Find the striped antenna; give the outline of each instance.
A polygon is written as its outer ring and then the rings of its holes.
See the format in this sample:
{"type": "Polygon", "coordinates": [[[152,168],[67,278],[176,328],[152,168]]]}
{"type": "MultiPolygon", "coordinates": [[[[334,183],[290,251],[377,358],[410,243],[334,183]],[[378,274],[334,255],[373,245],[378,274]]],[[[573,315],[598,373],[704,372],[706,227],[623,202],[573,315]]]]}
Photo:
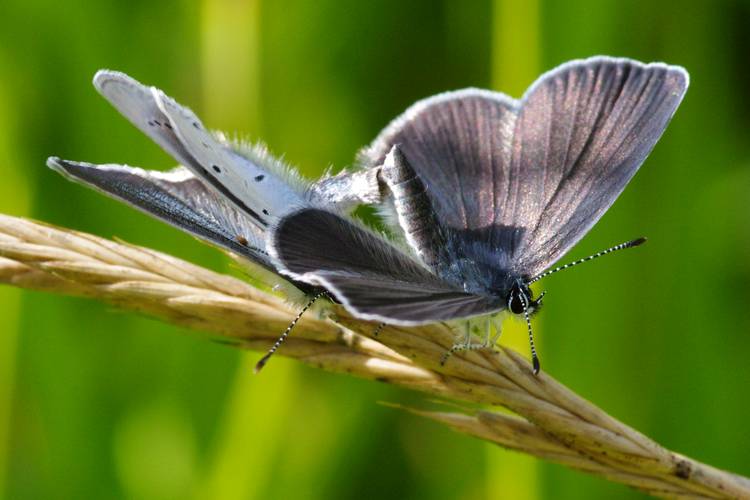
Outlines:
{"type": "Polygon", "coordinates": [[[294,327],[308,309],[320,298],[329,294],[325,290],[318,293],[310,299],[310,300],[302,309],[265,355],[259,360],[254,369],[255,374],[259,373],[271,357],[284,342],[288,337],[294,327]]]}
{"type": "Polygon", "coordinates": [[[525,320],[527,325],[528,331],[529,342],[532,360],[533,372],[535,376],[539,374],[540,368],[540,362],[536,350],[533,336],[533,332],[528,311],[528,301],[526,295],[522,292],[518,292],[523,305],[523,312],[525,320]]]}
{"type": "Polygon", "coordinates": [[[647,240],[644,236],[609,248],[589,256],[567,264],[548,270],[536,276],[525,282],[527,286],[545,277],[560,271],[564,270],[582,263],[587,262],[610,253],[624,249],[638,246],[642,244],[647,240]]]}

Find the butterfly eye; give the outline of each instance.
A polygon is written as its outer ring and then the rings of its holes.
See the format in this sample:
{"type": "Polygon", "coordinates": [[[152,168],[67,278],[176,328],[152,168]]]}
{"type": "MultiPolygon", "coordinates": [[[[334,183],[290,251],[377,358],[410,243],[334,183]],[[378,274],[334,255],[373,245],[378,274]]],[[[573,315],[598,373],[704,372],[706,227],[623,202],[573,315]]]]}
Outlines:
{"type": "MultiPolygon", "coordinates": [[[[524,292],[517,287],[514,287],[511,291],[509,295],[508,302],[508,308],[515,314],[522,314],[524,311],[524,299],[521,297],[524,292]]],[[[528,300],[525,301],[528,303],[528,300]]]]}

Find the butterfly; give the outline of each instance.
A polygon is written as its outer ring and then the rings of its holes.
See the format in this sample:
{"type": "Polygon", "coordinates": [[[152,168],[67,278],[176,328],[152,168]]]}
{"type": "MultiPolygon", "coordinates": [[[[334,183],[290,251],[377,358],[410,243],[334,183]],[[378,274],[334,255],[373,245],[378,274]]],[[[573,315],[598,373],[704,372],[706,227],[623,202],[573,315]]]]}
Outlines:
{"type": "MultiPolygon", "coordinates": [[[[534,372],[540,369],[529,318],[540,307],[542,294],[535,299],[529,285],[550,274],[610,252],[642,244],[641,237],[564,266],[553,267],[592,227],[617,198],[658,141],[685,94],[690,78],[682,67],[606,57],[570,61],[542,75],[519,100],[488,90],[470,89],[448,92],[416,102],[384,129],[359,155],[359,169],[308,183],[261,148],[233,144],[207,130],[195,115],[155,88],[144,86],[122,73],[101,71],[94,78],[95,87],[124,115],[183,166],[166,174],[117,165],[99,166],[50,158],[47,164],[72,179],[97,188],[182,229],[244,257],[267,270],[282,275],[312,297],[329,296],[356,317],[385,324],[407,326],[490,317],[506,312],[523,316],[528,326],[534,372]],[[349,211],[361,204],[377,205],[390,214],[391,228],[406,242],[400,245],[354,220],[349,211]]],[[[473,347],[468,336],[451,351],[473,347]]],[[[288,329],[268,354],[272,354],[288,333],[288,329]]]]}

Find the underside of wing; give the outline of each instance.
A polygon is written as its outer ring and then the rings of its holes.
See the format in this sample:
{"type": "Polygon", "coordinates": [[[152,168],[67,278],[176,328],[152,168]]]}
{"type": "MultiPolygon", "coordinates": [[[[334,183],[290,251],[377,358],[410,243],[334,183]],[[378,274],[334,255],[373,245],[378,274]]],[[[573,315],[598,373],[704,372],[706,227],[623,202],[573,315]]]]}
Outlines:
{"type": "Polygon", "coordinates": [[[240,210],[246,213],[262,227],[267,227],[280,217],[307,204],[302,194],[296,190],[292,184],[267,167],[229,147],[208,131],[193,112],[159,90],[151,89],[159,108],[168,118],[171,125],[188,153],[200,164],[200,168],[192,169],[194,173],[232,202],[240,210]]]}
{"type": "Polygon", "coordinates": [[[325,288],[352,313],[364,319],[382,321],[394,324],[413,325],[469,317],[496,311],[502,308],[490,298],[466,293],[458,286],[445,282],[427,270],[419,263],[373,233],[331,212],[318,209],[304,209],[282,219],[272,231],[270,246],[271,253],[282,272],[297,280],[325,288]]]}
{"type": "Polygon", "coordinates": [[[108,70],[101,70],[96,73],[93,83],[96,89],[124,116],[136,127],[153,140],[182,165],[199,166],[195,160],[185,148],[176,134],[167,117],[158,107],[150,88],[142,84],[124,73],[108,70]]]}
{"type": "Polygon", "coordinates": [[[94,84],[98,91],[121,113],[138,128],[152,139],[181,164],[188,168],[208,186],[222,196],[238,210],[245,213],[251,222],[264,229],[279,216],[304,205],[304,186],[299,177],[281,162],[267,153],[264,148],[251,148],[230,144],[207,130],[191,110],[181,105],[156,88],[146,86],[125,74],[116,71],[102,70],[95,75],[94,84]]]}
{"type": "Polygon", "coordinates": [[[265,249],[265,239],[263,233],[240,212],[206,186],[186,169],[181,167],[168,172],[147,171],[142,169],[119,165],[97,165],[50,158],[47,165],[72,180],[94,188],[108,195],[125,202],[157,218],[208,242],[229,250],[270,270],[275,270],[265,249]]]}

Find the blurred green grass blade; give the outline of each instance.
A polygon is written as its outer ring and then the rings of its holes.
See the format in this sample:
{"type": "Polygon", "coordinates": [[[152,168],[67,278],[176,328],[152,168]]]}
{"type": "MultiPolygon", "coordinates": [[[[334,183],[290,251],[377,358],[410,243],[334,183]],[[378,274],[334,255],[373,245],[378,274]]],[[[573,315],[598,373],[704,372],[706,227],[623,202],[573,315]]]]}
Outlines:
{"type": "Polygon", "coordinates": [[[273,491],[273,480],[282,476],[274,471],[281,445],[285,443],[285,411],[289,406],[289,398],[297,384],[297,367],[292,363],[279,357],[257,377],[252,373],[258,355],[243,353],[216,436],[215,449],[205,478],[196,490],[195,499],[221,498],[225,500],[263,498],[266,491],[273,491]]]}
{"type": "MultiPolygon", "coordinates": [[[[2,333],[0,337],[0,498],[4,497],[9,466],[12,415],[16,374],[16,359],[22,294],[16,289],[4,287],[0,291],[0,318],[2,318],[2,333]]],[[[25,163],[14,146],[18,143],[15,126],[10,125],[17,121],[17,111],[13,105],[15,101],[7,81],[0,79],[0,163],[3,167],[3,178],[0,184],[0,213],[21,214],[29,212],[31,200],[31,191],[28,181],[21,168],[25,163]]],[[[8,74],[9,66],[0,52],[0,74],[8,74]]]]}
{"type": "MultiPolygon", "coordinates": [[[[530,0],[522,2],[510,0],[493,0],[492,11],[492,41],[491,62],[492,88],[507,94],[515,98],[520,97],[525,90],[538,76],[540,68],[540,6],[538,0],[530,0]]],[[[486,446],[487,460],[486,465],[487,497],[498,498],[511,498],[519,500],[532,500],[540,498],[538,461],[494,446],[486,446]]],[[[502,341],[520,352],[528,352],[528,343],[525,324],[513,321],[506,321],[503,327],[502,341]]],[[[544,351],[540,325],[537,317],[534,322],[535,339],[539,347],[542,364],[544,368],[544,351]]]]}
{"type": "MultiPolygon", "coordinates": [[[[253,377],[253,369],[257,355],[242,352],[233,384],[227,399],[204,478],[198,488],[196,498],[249,499],[262,497],[275,476],[272,467],[284,441],[283,416],[294,393],[297,366],[275,358],[262,376],[253,377]]],[[[249,131],[258,134],[261,124],[259,89],[261,78],[258,53],[260,33],[260,0],[205,0],[202,9],[202,81],[204,104],[201,110],[209,126],[219,126],[228,132],[249,131]]]]}
{"type": "Polygon", "coordinates": [[[520,97],[523,92],[539,75],[540,65],[540,0],[530,0],[521,2],[510,0],[493,0],[491,71],[493,89],[501,91],[513,97],[520,97]]]}
{"type": "Polygon", "coordinates": [[[193,490],[197,457],[196,435],[190,413],[179,400],[171,400],[167,396],[140,406],[132,408],[120,418],[115,428],[113,438],[114,456],[118,477],[125,488],[128,498],[160,500],[188,497],[193,490]]]}
{"type": "Polygon", "coordinates": [[[258,135],[261,124],[260,87],[261,73],[259,47],[260,43],[260,17],[262,13],[260,0],[205,0],[203,4],[201,19],[201,79],[203,91],[203,115],[209,126],[219,127],[226,132],[251,132],[258,135]]]}

